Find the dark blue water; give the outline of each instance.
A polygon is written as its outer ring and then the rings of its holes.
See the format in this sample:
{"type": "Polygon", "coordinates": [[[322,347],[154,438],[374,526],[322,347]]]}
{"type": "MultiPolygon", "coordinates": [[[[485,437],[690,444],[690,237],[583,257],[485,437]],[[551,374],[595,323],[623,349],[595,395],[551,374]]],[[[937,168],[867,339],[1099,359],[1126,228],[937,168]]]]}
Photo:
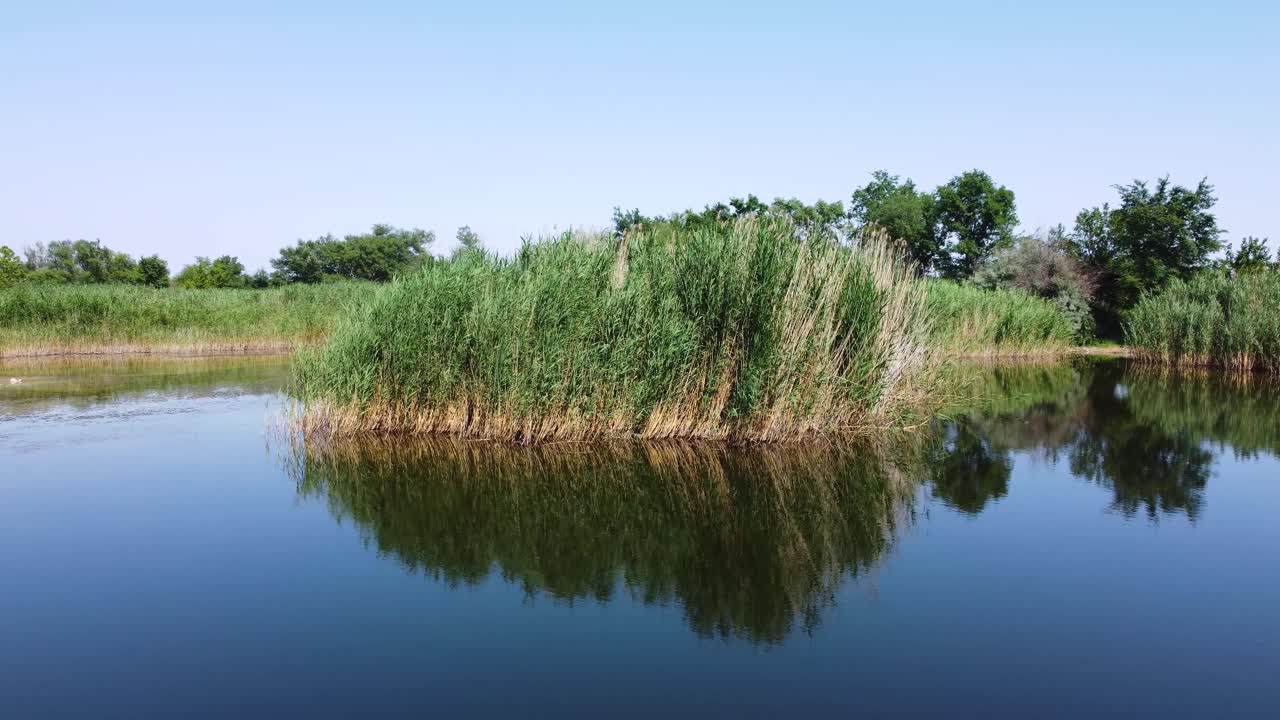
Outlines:
{"type": "Polygon", "coordinates": [[[1280,394],[1268,383],[1162,375],[1110,363],[981,370],[970,382],[987,401],[953,411],[938,427],[900,442],[742,451],[678,445],[523,450],[468,443],[384,443],[304,455],[269,431],[285,370],[277,361],[0,366],[1,379],[22,372],[24,384],[0,386],[0,717],[544,716],[843,715],[1273,717],[1280,697],[1280,394]]]}

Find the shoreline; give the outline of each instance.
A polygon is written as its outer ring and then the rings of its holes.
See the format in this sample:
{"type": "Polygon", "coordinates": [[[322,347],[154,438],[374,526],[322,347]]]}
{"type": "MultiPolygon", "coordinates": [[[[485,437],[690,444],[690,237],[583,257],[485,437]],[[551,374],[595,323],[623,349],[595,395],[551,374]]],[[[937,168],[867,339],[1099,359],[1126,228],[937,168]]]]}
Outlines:
{"type": "MultiPolygon", "coordinates": [[[[170,342],[160,343],[87,344],[82,346],[52,345],[19,346],[0,349],[0,361],[45,358],[154,357],[158,358],[264,356],[292,354],[301,348],[314,345],[316,341],[246,341],[240,342],[183,344],[170,342]]],[[[1069,356],[1137,358],[1137,351],[1125,346],[1075,346],[1037,350],[998,350],[990,352],[964,352],[947,354],[949,358],[967,360],[1031,360],[1069,356]]]]}
{"type": "Polygon", "coordinates": [[[21,346],[0,349],[0,361],[81,358],[87,359],[116,357],[129,358],[153,357],[158,358],[241,357],[290,355],[299,349],[314,343],[285,341],[249,341],[243,342],[182,344],[178,343],[162,343],[94,344],[79,346],[52,345],[44,346],[21,346]]]}

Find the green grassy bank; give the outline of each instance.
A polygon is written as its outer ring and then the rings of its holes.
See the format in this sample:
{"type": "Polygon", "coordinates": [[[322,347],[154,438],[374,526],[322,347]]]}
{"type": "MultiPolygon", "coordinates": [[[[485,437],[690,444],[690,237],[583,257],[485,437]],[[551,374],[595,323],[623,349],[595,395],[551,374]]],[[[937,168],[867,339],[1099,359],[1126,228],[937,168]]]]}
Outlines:
{"type": "Polygon", "coordinates": [[[348,282],[319,285],[296,285],[266,290],[230,289],[213,290],[157,289],[119,285],[22,286],[0,290],[0,357],[138,352],[181,354],[281,351],[320,341],[329,334],[338,316],[355,301],[371,294],[376,286],[371,283],[348,282]]]}

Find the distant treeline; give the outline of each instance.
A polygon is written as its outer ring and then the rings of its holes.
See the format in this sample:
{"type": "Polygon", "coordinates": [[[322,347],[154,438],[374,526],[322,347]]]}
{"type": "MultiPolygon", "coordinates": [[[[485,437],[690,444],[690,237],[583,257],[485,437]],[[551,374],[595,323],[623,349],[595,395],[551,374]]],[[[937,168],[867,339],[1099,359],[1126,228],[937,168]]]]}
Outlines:
{"type": "MultiPolygon", "coordinates": [[[[929,192],[910,181],[880,170],[846,202],[806,202],[779,198],[767,204],[753,195],[666,216],[646,216],[637,210],[614,212],[614,231],[620,234],[637,225],[672,223],[687,229],[730,221],[745,215],[787,216],[804,232],[817,228],[847,238],[869,226],[883,227],[923,274],[988,288],[1014,289],[1052,300],[1071,320],[1077,336],[1119,336],[1121,321],[1142,296],[1162,289],[1175,280],[1187,281],[1205,269],[1231,274],[1276,268],[1265,240],[1246,236],[1237,251],[1223,242],[1223,233],[1211,211],[1216,202],[1213,187],[1204,179],[1192,188],[1174,184],[1167,178],[1115,186],[1119,202],[1081,210],[1070,229],[1062,224],[1034,234],[1019,233],[1015,193],[979,170],[962,173],[929,192]]],[[[249,273],[235,256],[201,257],[170,278],[168,265],[155,254],[136,261],[95,241],[67,240],[27,247],[21,255],[0,246],[0,287],[20,283],[110,283],[197,288],[259,288],[342,279],[385,281],[432,258],[433,232],[376,225],[369,232],[339,238],[329,235],[283,248],[268,269],[249,273]]],[[[476,249],[481,241],[465,226],[457,231],[458,253],[476,249]]]]}
{"type": "MultiPolygon", "coordinates": [[[[201,257],[171,277],[167,262],[155,255],[134,260],[131,256],[108,248],[99,241],[67,240],[36,244],[25,248],[21,257],[7,247],[0,247],[0,287],[24,283],[46,285],[79,284],[114,284],[201,289],[220,288],[268,288],[294,283],[310,284],[343,279],[386,281],[422,262],[435,238],[431,232],[418,229],[405,230],[379,224],[368,233],[338,238],[328,235],[312,240],[299,240],[295,245],[281,249],[277,258],[271,260],[272,272],[262,269],[250,274],[236,257],[227,255],[215,258],[201,257]]],[[[467,238],[474,245],[479,241],[467,238]]]]}

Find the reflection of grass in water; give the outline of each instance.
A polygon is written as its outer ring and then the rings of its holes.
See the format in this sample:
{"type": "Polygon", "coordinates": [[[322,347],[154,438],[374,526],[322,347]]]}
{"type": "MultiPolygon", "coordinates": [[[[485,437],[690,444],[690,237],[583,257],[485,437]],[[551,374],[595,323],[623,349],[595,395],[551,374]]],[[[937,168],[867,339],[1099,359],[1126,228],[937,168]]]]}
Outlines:
{"type": "Polygon", "coordinates": [[[1280,381],[1266,375],[1222,374],[1203,371],[1135,367],[1127,372],[1124,379],[1135,415],[1169,433],[1185,433],[1201,440],[1212,442],[1222,448],[1228,445],[1240,456],[1255,456],[1261,451],[1280,456],[1280,381]]]}
{"type": "Polygon", "coordinates": [[[702,636],[739,637],[762,643],[779,643],[797,626],[812,631],[843,580],[874,568],[910,514],[917,469],[891,461],[913,458],[912,451],[829,446],[732,450],[712,445],[623,443],[600,446],[526,448],[425,439],[409,443],[378,442],[343,443],[320,452],[290,451],[287,462],[302,495],[325,497],[335,518],[353,520],[368,540],[409,568],[452,583],[477,583],[496,567],[506,581],[522,584],[526,591],[568,601],[611,598],[619,584],[645,603],[680,604],[691,627],[702,636]]]}
{"type": "Polygon", "coordinates": [[[142,357],[17,359],[0,362],[0,417],[31,413],[57,404],[86,409],[103,402],[152,393],[168,394],[181,393],[194,397],[209,396],[229,387],[259,393],[274,392],[282,388],[287,378],[289,359],[281,356],[217,357],[169,359],[142,357]],[[15,385],[7,384],[8,377],[20,377],[24,382],[15,385]]]}

